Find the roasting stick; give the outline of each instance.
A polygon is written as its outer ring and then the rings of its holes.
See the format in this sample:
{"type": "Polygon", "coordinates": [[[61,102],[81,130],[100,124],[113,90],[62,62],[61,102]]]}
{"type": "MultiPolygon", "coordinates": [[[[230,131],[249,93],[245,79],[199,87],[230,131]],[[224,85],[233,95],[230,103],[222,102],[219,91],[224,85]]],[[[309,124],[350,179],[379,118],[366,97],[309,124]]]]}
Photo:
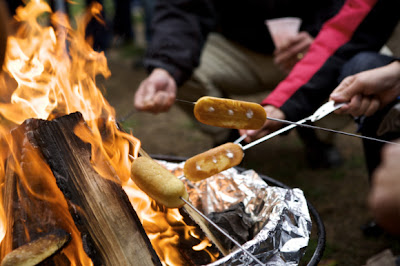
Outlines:
{"type": "Polygon", "coordinates": [[[267,119],[284,123],[289,123],[289,125],[245,145],[239,143],[247,136],[243,136],[235,141],[226,143],[194,156],[186,160],[183,168],[183,172],[186,179],[194,182],[202,180],[235,166],[241,163],[244,155],[244,151],[260,143],[272,138],[297,126],[303,126],[342,134],[387,143],[393,143],[388,141],[324,128],[307,125],[303,125],[308,122],[314,122],[326,116],[345,105],[345,103],[336,103],[333,101],[328,101],[319,108],[311,115],[297,122],[276,119],[268,117],[263,107],[258,104],[241,101],[204,96],[195,103],[183,100],[177,100],[187,103],[194,104],[194,115],[198,121],[207,125],[239,129],[261,129],[267,119]]]}
{"type": "Polygon", "coordinates": [[[238,144],[247,137],[247,134],[245,134],[243,135],[233,142],[234,144],[238,144]]]}
{"type": "MultiPolygon", "coordinates": [[[[245,145],[239,144],[246,136],[242,136],[233,143],[229,142],[194,156],[186,160],[183,170],[185,178],[194,182],[202,180],[235,166],[241,163],[244,156],[244,151],[258,144],[274,137],[299,125],[303,125],[307,122],[314,122],[324,117],[342,107],[346,103],[341,103],[337,104],[333,101],[329,101],[321,106],[311,115],[297,122],[286,121],[291,124],[245,145]]],[[[213,106],[208,105],[206,108],[202,108],[202,114],[197,113],[197,116],[201,115],[205,118],[208,117],[216,123],[220,121],[218,117],[218,112],[222,114],[223,118],[233,121],[240,120],[247,120],[246,116],[243,116],[243,112],[247,113],[252,106],[230,101],[229,103],[219,102],[213,106]],[[245,105],[245,108],[237,108],[238,105],[242,107],[245,105]],[[234,110],[234,112],[229,111],[234,110]]],[[[384,140],[380,140],[368,137],[361,136],[344,132],[341,132],[343,134],[371,140],[380,141],[386,143],[394,143],[384,140]]],[[[269,119],[263,108],[264,113],[263,120],[269,119]]],[[[335,131],[330,129],[325,129],[327,131],[339,133],[339,131],[335,131]]],[[[286,120],[280,120],[270,119],[276,121],[283,122],[286,120]]],[[[313,127],[317,129],[323,129],[319,127],[313,127]]],[[[258,109],[263,107],[257,106],[258,109]]],[[[251,115],[249,119],[253,117],[251,115]]]]}
{"type": "MultiPolygon", "coordinates": [[[[291,124],[290,125],[274,132],[265,136],[264,137],[247,144],[248,145],[243,146],[243,151],[262,142],[272,138],[297,126],[321,130],[333,133],[345,135],[359,138],[374,141],[390,144],[400,145],[400,144],[393,142],[371,137],[360,135],[342,131],[334,130],[332,129],[305,124],[311,117],[296,122],[274,118],[266,116],[266,119],[287,124],[291,124]]],[[[340,108],[344,104],[338,104],[333,109],[327,111],[321,116],[311,122],[318,120],[328,114],[340,108]]],[[[196,105],[196,102],[189,101],[180,99],[174,99],[177,101],[188,104],[196,105]]],[[[132,115],[136,111],[133,110],[119,120],[122,122],[132,115]]],[[[246,133],[232,143],[238,144],[247,137],[246,133]]],[[[317,113],[319,109],[315,112],[317,113]]],[[[312,116],[316,115],[314,113],[312,116]]]]}
{"type": "MultiPolygon", "coordinates": [[[[249,143],[243,146],[242,149],[244,150],[248,149],[277,135],[293,128],[296,126],[298,126],[315,129],[350,136],[373,141],[382,142],[382,143],[400,145],[400,143],[393,142],[371,137],[340,131],[335,130],[306,124],[300,124],[299,122],[295,122],[273,118],[271,118],[267,117],[267,119],[283,123],[290,124],[290,125],[272,133],[265,136],[259,139],[249,143]]],[[[247,136],[248,135],[244,134],[233,143],[239,144],[243,139],[247,137],[247,136]]]]}
{"type": "MultiPolygon", "coordinates": [[[[265,136],[246,145],[242,147],[243,151],[260,143],[278,135],[295,127],[300,126],[320,130],[336,133],[368,140],[380,142],[389,144],[393,144],[400,145],[400,144],[393,142],[371,137],[350,133],[316,126],[305,124],[308,121],[314,122],[322,118],[336,110],[342,107],[345,103],[336,104],[331,100],[320,107],[315,113],[308,117],[297,122],[294,122],[286,120],[278,119],[266,116],[265,118],[269,120],[287,124],[290,125],[265,136]]],[[[233,143],[238,144],[248,135],[243,135],[233,143]]],[[[196,105],[196,103],[184,100],[177,99],[177,101],[196,105]]]]}
{"type": "MultiPolygon", "coordinates": [[[[305,122],[304,119],[297,122],[293,122],[291,121],[272,118],[267,118],[267,119],[283,123],[290,124],[290,125],[269,134],[261,138],[247,144],[242,147],[243,150],[246,150],[258,144],[263,142],[276,136],[297,126],[305,127],[320,130],[336,133],[368,140],[380,142],[390,144],[400,145],[399,143],[384,140],[366,136],[340,131],[335,130],[321,127],[304,124],[307,120],[305,122]]],[[[240,138],[234,142],[238,142],[242,141],[241,140],[240,138]]],[[[244,134],[241,138],[245,136],[244,134]]]]}
{"type": "Polygon", "coordinates": [[[195,105],[197,103],[195,102],[189,101],[176,98],[175,101],[178,101],[184,103],[195,105]]]}
{"type": "MultiPolygon", "coordinates": [[[[249,144],[243,146],[242,149],[243,151],[254,146],[258,144],[274,137],[295,127],[298,125],[296,124],[292,124],[283,128],[273,132],[261,138],[249,143],[249,144]]],[[[296,123],[300,123],[298,124],[304,123],[308,120],[304,119],[296,123]]]]}
{"type": "Polygon", "coordinates": [[[179,198],[182,200],[191,208],[196,212],[209,223],[226,237],[231,241],[244,252],[248,255],[255,261],[260,265],[266,265],[263,263],[247,250],[238,242],[227,233],[210,219],[205,215],[201,212],[188,201],[181,197],[179,198]]]}
{"type": "MultiPolygon", "coordinates": [[[[334,133],[341,134],[354,137],[385,143],[390,144],[400,145],[399,143],[384,140],[366,136],[354,134],[346,132],[315,126],[310,125],[301,123],[301,121],[297,122],[295,122],[267,117],[267,119],[283,123],[290,124],[290,125],[281,129],[271,133],[259,139],[254,141],[247,144],[242,147],[243,150],[246,150],[260,143],[272,138],[276,136],[297,126],[300,126],[315,129],[326,131],[334,133]]],[[[239,139],[235,141],[235,143],[239,143],[240,141],[244,139],[242,137],[247,135],[243,135],[239,139]]]]}
{"type": "Polygon", "coordinates": [[[131,116],[137,112],[136,109],[133,109],[130,111],[121,118],[117,120],[119,121],[117,122],[122,123],[126,121],[124,120],[126,120],[131,117],[131,116]]]}
{"type": "Polygon", "coordinates": [[[305,124],[297,124],[297,122],[287,121],[289,120],[284,120],[273,118],[268,118],[267,116],[267,119],[283,123],[301,126],[301,127],[305,127],[315,129],[326,131],[334,133],[341,134],[354,137],[380,142],[390,144],[400,145],[399,143],[394,142],[380,139],[366,136],[356,134],[340,131],[335,130],[321,127],[305,124]]]}

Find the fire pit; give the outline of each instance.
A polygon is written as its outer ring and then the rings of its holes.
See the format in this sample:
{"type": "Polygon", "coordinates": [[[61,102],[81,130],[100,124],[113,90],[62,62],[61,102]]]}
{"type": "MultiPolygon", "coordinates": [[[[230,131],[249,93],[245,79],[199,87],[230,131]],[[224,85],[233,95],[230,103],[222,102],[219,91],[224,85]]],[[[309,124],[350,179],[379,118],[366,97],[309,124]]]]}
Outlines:
{"type": "MultiPolygon", "coordinates": [[[[317,265],[322,258],[325,247],[326,236],[325,232],[325,228],[322,220],[319,214],[312,204],[307,201],[307,206],[317,230],[317,245],[314,250],[312,254],[311,258],[307,265],[317,265]]],[[[153,154],[152,153],[151,157],[157,160],[176,163],[180,163],[186,161],[187,158],[183,157],[167,155],[153,154]]],[[[291,189],[288,186],[272,178],[262,174],[257,174],[269,185],[287,189],[291,189]]],[[[240,172],[244,172],[248,169],[246,169],[239,167],[234,167],[240,172]]]]}

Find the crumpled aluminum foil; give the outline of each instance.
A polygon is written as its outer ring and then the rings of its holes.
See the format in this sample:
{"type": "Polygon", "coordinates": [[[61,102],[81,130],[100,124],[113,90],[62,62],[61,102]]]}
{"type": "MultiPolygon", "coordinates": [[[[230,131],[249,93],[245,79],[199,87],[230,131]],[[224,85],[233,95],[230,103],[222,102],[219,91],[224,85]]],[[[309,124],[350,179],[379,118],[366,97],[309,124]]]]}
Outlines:
{"type": "MultiPolygon", "coordinates": [[[[289,189],[269,185],[253,170],[239,171],[234,167],[204,180],[197,182],[192,182],[182,177],[187,187],[190,199],[193,205],[206,215],[212,212],[220,212],[240,202],[244,203],[246,213],[250,214],[255,224],[254,238],[242,246],[266,265],[298,265],[308,245],[312,224],[305,197],[299,188],[289,189]]],[[[228,255],[209,265],[209,266],[226,265],[258,265],[242,250],[238,248],[228,255]]],[[[182,176],[184,163],[173,163],[159,160],[159,163],[178,176],[182,176]]]]}

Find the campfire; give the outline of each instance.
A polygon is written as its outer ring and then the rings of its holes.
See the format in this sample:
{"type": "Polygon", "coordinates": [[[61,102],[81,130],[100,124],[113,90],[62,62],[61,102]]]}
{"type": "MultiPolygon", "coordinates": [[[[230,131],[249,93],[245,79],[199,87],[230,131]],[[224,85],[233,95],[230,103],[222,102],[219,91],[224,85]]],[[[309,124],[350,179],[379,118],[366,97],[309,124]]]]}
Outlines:
{"type": "Polygon", "coordinates": [[[1,259],[4,265],[14,265],[21,258],[37,263],[46,258],[57,265],[181,265],[210,263],[221,257],[220,251],[208,239],[185,209],[167,209],[157,204],[130,181],[130,166],[135,157],[148,155],[140,148],[140,141],[120,128],[116,120],[115,110],[109,105],[96,83],[96,77],[101,76],[108,78],[111,74],[104,54],[95,52],[85,38],[85,26],[93,16],[99,19],[101,5],[92,5],[91,12],[78,17],[74,28],[66,16],[60,13],[53,13],[47,3],[39,0],[31,0],[26,6],[17,8],[15,19],[18,26],[8,39],[5,61],[0,78],[0,125],[1,165],[0,169],[1,183],[1,231],[1,259]],[[34,250],[48,250],[45,255],[34,250]]]}

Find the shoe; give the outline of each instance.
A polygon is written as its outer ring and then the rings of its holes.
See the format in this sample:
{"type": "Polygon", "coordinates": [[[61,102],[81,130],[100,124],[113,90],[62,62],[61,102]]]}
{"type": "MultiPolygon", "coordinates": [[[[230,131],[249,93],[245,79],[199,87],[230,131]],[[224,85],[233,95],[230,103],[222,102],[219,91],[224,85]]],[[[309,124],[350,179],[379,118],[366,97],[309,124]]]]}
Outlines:
{"type": "Polygon", "coordinates": [[[311,146],[306,146],[306,160],[310,168],[315,169],[324,168],[328,169],[340,166],[343,162],[343,158],[335,146],[325,143],[321,143],[321,145],[311,146]]]}

